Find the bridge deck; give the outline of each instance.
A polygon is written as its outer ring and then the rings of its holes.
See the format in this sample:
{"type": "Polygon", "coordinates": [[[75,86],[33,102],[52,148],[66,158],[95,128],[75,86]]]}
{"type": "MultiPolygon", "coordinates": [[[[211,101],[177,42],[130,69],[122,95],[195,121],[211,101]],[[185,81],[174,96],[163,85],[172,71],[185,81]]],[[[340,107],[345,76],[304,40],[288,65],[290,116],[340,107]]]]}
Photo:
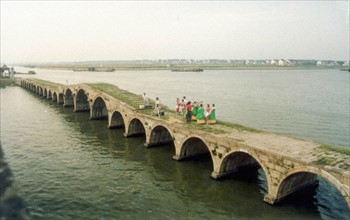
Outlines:
{"type": "MultiPolygon", "coordinates": [[[[175,114],[175,111],[170,110],[167,106],[163,106],[162,110],[165,110],[165,116],[161,116],[161,119],[178,123],[190,129],[195,129],[214,134],[237,141],[253,148],[261,150],[295,160],[308,164],[319,165],[331,170],[335,170],[341,173],[350,173],[350,153],[349,149],[345,149],[339,150],[339,148],[326,146],[315,142],[287,136],[276,134],[255,129],[232,123],[218,121],[218,123],[211,125],[191,123],[191,124],[186,123],[184,118],[175,114]]],[[[143,102],[141,95],[134,94],[125,90],[120,89],[116,86],[104,83],[96,83],[92,84],[83,84],[98,92],[103,92],[125,103],[139,113],[148,115],[152,117],[152,110],[139,110],[138,108],[143,102]]],[[[58,84],[36,79],[29,79],[31,81],[48,86],[57,88],[64,85],[58,84]]],[[[154,100],[150,100],[150,104],[154,105],[154,100]]]]}
{"type": "MultiPolygon", "coordinates": [[[[236,124],[220,121],[216,124],[210,125],[197,124],[195,123],[187,124],[182,116],[175,116],[175,111],[170,110],[167,106],[163,106],[163,110],[167,113],[161,119],[177,122],[187,127],[216,134],[225,138],[231,138],[241,143],[269,152],[288,158],[292,158],[304,163],[311,163],[315,165],[324,165],[331,169],[343,172],[349,172],[350,166],[350,151],[342,151],[336,152],[337,148],[330,148],[318,143],[312,141],[308,141],[292,137],[266,132],[236,124]]],[[[124,90],[120,89],[116,86],[104,83],[98,84],[87,84],[95,89],[102,91],[124,102],[133,107],[137,110],[142,103],[142,97],[124,90]]],[[[141,113],[152,115],[152,110],[140,110],[141,113]]],[[[150,100],[150,104],[154,105],[154,100],[150,100]]]]}

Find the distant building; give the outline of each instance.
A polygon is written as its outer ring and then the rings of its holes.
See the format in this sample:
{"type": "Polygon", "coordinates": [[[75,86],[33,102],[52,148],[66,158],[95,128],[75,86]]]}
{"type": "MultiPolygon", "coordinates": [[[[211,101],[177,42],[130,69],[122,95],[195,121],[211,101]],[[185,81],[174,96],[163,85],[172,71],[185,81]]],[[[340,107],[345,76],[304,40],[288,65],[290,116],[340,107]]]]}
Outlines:
{"type": "Polygon", "coordinates": [[[289,60],[285,60],[285,65],[288,66],[294,66],[295,64],[293,61],[289,60]]]}
{"type": "Polygon", "coordinates": [[[316,62],[316,65],[319,66],[323,65],[323,62],[320,60],[316,62]]]}
{"type": "Polygon", "coordinates": [[[6,65],[2,65],[4,66],[0,67],[0,77],[3,78],[10,78],[11,73],[10,71],[10,67],[9,69],[6,65]]]}
{"type": "Polygon", "coordinates": [[[280,66],[284,66],[285,65],[285,61],[281,59],[281,60],[278,61],[278,65],[280,66]]]}

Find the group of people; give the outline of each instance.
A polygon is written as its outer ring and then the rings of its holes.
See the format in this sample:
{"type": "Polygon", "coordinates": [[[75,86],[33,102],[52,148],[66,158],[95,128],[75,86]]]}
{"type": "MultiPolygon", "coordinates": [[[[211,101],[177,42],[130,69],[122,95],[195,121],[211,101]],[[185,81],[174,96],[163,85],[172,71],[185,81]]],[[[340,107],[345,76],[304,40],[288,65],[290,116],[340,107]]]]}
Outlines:
{"type": "MultiPolygon", "coordinates": [[[[158,97],[156,97],[155,103],[154,114],[160,117],[161,113],[162,115],[160,101],[158,97]]],[[[143,107],[145,108],[150,107],[149,99],[147,95],[145,94],[147,93],[143,93],[142,97],[143,99],[143,107]]]]}
{"type": "Polygon", "coordinates": [[[203,101],[199,102],[193,101],[193,104],[191,101],[187,101],[185,96],[184,95],[180,103],[180,101],[178,97],[176,100],[176,105],[175,109],[177,114],[186,117],[186,121],[189,123],[193,120],[197,121],[197,123],[201,123],[212,124],[216,123],[215,103],[214,105],[213,103],[211,107],[210,104],[207,104],[205,109],[204,110],[203,101]]]}
{"type": "MultiPolygon", "coordinates": [[[[215,104],[209,105],[211,104],[207,104],[205,108],[202,101],[200,102],[192,101],[194,102],[188,101],[187,102],[186,96],[183,96],[182,101],[178,97],[176,100],[176,105],[175,110],[177,115],[181,115],[187,119],[185,120],[189,123],[192,121],[197,121],[197,123],[204,124],[204,123],[209,124],[215,124],[216,122],[215,104]]],[[[160,117],[161,113],[161,108],[160,101],[158,97],[156,97],[155,103],[154,114],[160,117]]],[[[145,92],[142,96],[144,106],[149,106],[149,99],[145,92]]]]}

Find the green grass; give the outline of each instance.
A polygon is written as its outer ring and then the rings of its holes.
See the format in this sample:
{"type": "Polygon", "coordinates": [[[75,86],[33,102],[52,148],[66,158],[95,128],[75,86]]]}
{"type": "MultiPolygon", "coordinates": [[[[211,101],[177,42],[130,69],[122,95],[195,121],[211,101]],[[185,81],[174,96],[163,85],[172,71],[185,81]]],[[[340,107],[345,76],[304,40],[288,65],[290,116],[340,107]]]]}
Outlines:
{"type": "MultiPolygon", "coordinates": [[[[174,110],[170,110],[167,106],[162,105],[161,110],[165,112],[165,115],[160,117],[161,119],[166,120],[176,119],[191,127],[195,129],[217,134],[229,133],[231,128],[235,129],[239,131],[245,131],[249,132],[258,133],[262,132],[262,131],[252,128],[247,127],[242,125],[221,121],[217,121],[217,124],[211,125],[201,124],[197,124],[195,121],[190,124],[186,124],[184,118],[180,116],[175,116],[176,112],[174,110]]],[[[117,86],[106,83],[88,83],[87,85],[95,89],[105,93],[123,102],[136,109],[140,113],[156,117],[153,113],[154,109],[142,109],[144,110],[139,109],[139,105],[143,104],[142,95],[137,95],[128,91],[118,88],[117,86]]],[[[150,105],[155,106],[155,100],[150,100],[150,105]]]]}
{"type": "Polygon", "coordinates": [[[335,152],[341,154],[349,156],[350,154],[350,149],[348,148],[331,146],[326,144],[323,144],[318,147],[322,154],[322,156],[318,156],[317,162],[316,160],[314,163],[314,164],[319,165],[331,165],[331,166],[339,163],[343,163],[338,167],[345,169],[343,168],[349,168],[350,166],[349,164],[344,163],[344,159],[337,159],[335,155],[333,155],[333,157],[331,152],[335,152]]]}
{"type": "Polygon", "coordinates": [[[30,79],[26,79],[26,81],[28,81],[39,84],[43,86],[45,86],[53,88],[57,88],[63,85],[61,84],[60,84],[52,82],[39,79],[36,79],[32,78],[30,79]]]}
{"type": "Polygon", "coordinates": [[[15,85],[15,81],[14,79],[6,78],[0,78],[0,87],[3,88],[7,86],[13,86],[15,85]]]}
{"type": "MultiPolygon", "coordinates": [[[[121,89],[114,85],[109,84],[105,83],[88,83],[87,85],[95,89],[105,93],[123,102],[136,109],[141,113],[144,113],[150,115],[153,113],[153,109],[146,109],[140,110],[139,106],[143,104],[143,102],[142,95],[137,95],[126,90],[121,89]]],[[[169,110],[166,106],[162,105],[162,110],[167,112],[168,113],[175,113],[175,111],[173,111],[169,110]]],[[[155,101],[150,99],[149,101],[150,105],[154,106],[155,105],[155,101]]]]}
{"type": "MultiPolygon", "coordinates": [[[[139,109],[139,105],[143,104],[143,100],[141,95],[137,95],[128,91],[118,88],[117,86],[105,83],[90,83],[86,85],[105,93],[123,102],[136,109],[140,113],[157,117],[153,114],[154,109],[142,109],[144,110],[139,109]]],[[[253,132],[259,132],[258,130],[250,128],[240,125],[236,125],[231,123],[225,122],[221,122],[221,121],[214,125],[197,124],[195,121],[190,124],[186,124],[184,118],[179,116],[175,116],[176,112],[172,110],[165,106],[162,106],[161,110],[165,112],[165,115],[160,117],[161,119],[166,120],[176,119],[179,120],[188,126],[198,130],[200,130],[217,134],[229,133],[225,129],[221,129],[222,126],[230,128],[234,128],[238,130],[243,130],[253,132]]],[[[150,105],[155,106],[155,101],[150,99],[150,105]]]]}
{"type": "Polygon", "coordinates": [[[330,158],[322,157],[320,158],[316,161],[313,163],[317,165],[322,165],[322,166],[326,165],[330,165],[334,163],[333,162],[336,160],[334,158],[330,158]]]}
{"type": "Polygon", "coordinates": [[[350,148],[341,147],[337,147],[325,144],[322,144],[319,148],[326,151],[331,151],[347,155],[350,155],[350,148]]]}
{"type": "Polygon", "coordinates": [[[129,105],[137,109],[142,102],[142,97],[141,95],[137,95],[128,91],[120,89],[116,86],[110,84],[104,83],[90,83],[86,85],[88,85],[93,88],[100,91],[105,93],[129,105]]]}

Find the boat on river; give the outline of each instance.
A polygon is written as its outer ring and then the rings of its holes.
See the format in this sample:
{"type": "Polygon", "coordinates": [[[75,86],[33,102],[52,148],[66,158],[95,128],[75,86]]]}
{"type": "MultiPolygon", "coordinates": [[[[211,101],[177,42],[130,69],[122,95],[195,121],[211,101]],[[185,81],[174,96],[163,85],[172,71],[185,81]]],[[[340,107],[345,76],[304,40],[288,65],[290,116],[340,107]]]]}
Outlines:
{"type": "Polygon", "coordinates": [[[173,69],[170,71],[175,72],[203,72],[203,69],[201,68],[175,68],[177,69],[173,69]]]}
{"type": "Polygon", "coordinates": [[[14,71],[14,74],[24,74],[33,75],[37,73],[34,71],[28,71],[27,73],[19,72],[14,71]]]}

